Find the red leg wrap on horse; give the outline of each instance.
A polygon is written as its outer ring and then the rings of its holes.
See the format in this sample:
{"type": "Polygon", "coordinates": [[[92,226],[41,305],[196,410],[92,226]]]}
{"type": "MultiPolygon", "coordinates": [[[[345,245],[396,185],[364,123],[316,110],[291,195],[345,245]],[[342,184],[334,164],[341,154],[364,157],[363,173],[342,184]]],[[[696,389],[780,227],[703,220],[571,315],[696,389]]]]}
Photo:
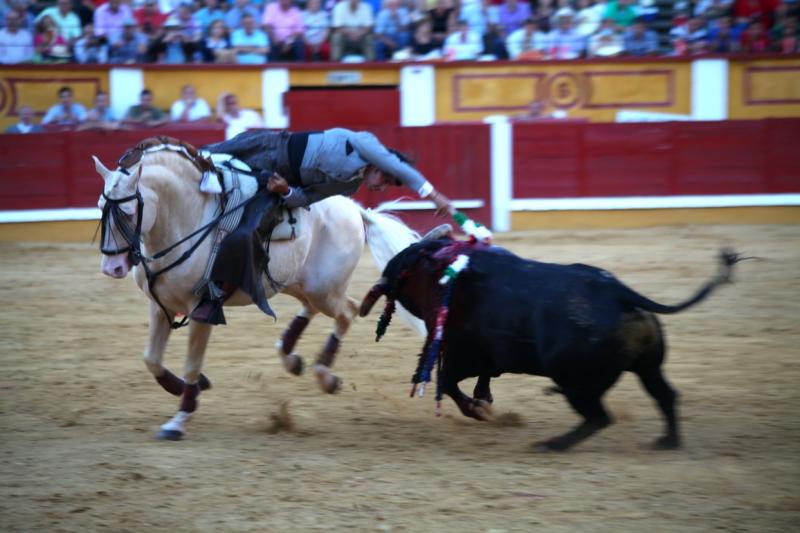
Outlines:
{"type": "Polygon", "coordinates": [[[310,322],[309,318],[302,316],[296,316],[284,332],[282,338],[282,349],[285,354],[291,354],[297,341],[304,330],[310,322]]]}
{"type": "Polygon", "coordinates": [[[191,384],[193,385],[186,384],[183,390],[183,394],[180,406],[180,410],[189,413],[191,413],[195,411],[197,407],[197,397],[200,392],[199,384],[191,384]]]}
{"type": "Polygon", "coordinates": [[[328,367],[332,367],[335,357],[340,345],[340,339],[333,334],[330,334],[326,343],[322,351],[317,358],[317,363],[328,367]]]}
{"type": "Polygon", "coordinates": [[[184,381],[173,374],[168,370],[165,369],[163,374],[155,378],[156,380],[166,391],[175,396],[179,396],[183,393],[184,387],[184,381]]]}

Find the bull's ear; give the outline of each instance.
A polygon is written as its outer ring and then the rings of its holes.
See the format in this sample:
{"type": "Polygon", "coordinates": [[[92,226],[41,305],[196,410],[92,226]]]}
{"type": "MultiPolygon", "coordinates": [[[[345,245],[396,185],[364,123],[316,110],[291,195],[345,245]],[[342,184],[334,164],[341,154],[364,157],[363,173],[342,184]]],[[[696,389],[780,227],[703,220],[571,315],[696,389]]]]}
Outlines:
{"type": "Polygon", "coordinates": [[[385,294],[386,278],[381,278],[369,291],[362,302],[359,311],[359,316],[364,317],[368,315],[374,305],[380,297],[385,294]]]}
{"type": "Polygon", "coordinates": [[[109,176],[111,175],[111,171],[105,167],[101,161],[96,156],[92,155],[93,161],[94,159],[96,171],[100,174],[104,181],[107,181],[109,176]]]}

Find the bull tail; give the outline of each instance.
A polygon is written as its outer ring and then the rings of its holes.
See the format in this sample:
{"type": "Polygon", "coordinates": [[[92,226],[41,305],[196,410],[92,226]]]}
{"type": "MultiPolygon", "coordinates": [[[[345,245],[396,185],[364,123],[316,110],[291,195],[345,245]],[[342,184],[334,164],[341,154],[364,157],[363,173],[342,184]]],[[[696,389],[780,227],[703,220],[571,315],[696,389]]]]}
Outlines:
{"type": "Polygon", "coordinates": [[[659,314],[672,314],[680,312],[699,303],[708,297],[718,286],[732,282],[733,266],[738,262],[749,259],[756,259],[752,257],[744,257],[730,249],[721,249],[719,257],[719,271],[716,276],[707,282],[692,296],[684,302],[674,305],[665,305],[654,301],[626,287],[624,299],[628,303],[640,309],[659,314]]]}
{"type": "MultiPolygon", "coordinates": [[[[410,245],[419,241],[421,237],[418,233],[407,226],[397,217],[381,212],[380,208],[376,210],[359,207],[361,215],[366,227],[366,239],[374,261],[378,268],[382,272],[390,260],[398,253],[410,245]]],[[[415,317],[399,304],[396,310],[403,320],[422,336],[426,335],[427,331],[423,321],[415,317]]]]}

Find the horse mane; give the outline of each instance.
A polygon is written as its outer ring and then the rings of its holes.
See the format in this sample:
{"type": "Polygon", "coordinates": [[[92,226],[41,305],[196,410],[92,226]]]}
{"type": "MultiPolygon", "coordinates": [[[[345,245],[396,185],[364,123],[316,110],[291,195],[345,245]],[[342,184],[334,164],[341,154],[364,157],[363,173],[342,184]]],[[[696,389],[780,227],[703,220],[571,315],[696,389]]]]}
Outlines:
{"type": "Polygon", "coordinates": [[[202,156],[194,146],[177,138],[166,136],[156,136],[144,139],[134,147],[125,152],[118,162],[120,169],[128,169],[140,161],[146,156],[150,162],[157,162],[163,164],[167,164],[177,156],[189,162],[199,171],[200,175],[214,170],[213,163],[208,159],[202,156]]]}

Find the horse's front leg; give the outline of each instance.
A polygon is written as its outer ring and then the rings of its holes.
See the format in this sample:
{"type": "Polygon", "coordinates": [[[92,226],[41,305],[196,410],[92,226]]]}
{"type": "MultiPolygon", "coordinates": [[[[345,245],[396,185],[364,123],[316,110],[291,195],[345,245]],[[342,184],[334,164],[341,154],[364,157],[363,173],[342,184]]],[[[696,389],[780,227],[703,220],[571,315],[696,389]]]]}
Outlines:
{"type": "MultiPolygon", "coordinates": [[[[184,381],[163,366],[163,356],[171,331],[170,325],[174,318],[174,314],[167,315],[156,303],[151,301],[149,317],[149,333],[148,344],[143,356],[144,361],[148,369],[162,387],[172,395],[179,396],[183,394],[184,386],[184,381]]],[[[209,389],[211,385],[208,379],[201,374],[199,380],[201,390],[209,389]]]]}
{"type": "Polygon", "coordinates": [[[203,388],[201,382],[202,375],[201,370],[204,356],[212,329],[212,325],[195,321],[190,321],[189,330],[188,349],[184,366],[184,378],[179,409],[175,416],[166,423],[162,425],[157,437],[163,440],[181,440],[185,433],[185,427],[197,408],[197,397],[203,388]]]}

